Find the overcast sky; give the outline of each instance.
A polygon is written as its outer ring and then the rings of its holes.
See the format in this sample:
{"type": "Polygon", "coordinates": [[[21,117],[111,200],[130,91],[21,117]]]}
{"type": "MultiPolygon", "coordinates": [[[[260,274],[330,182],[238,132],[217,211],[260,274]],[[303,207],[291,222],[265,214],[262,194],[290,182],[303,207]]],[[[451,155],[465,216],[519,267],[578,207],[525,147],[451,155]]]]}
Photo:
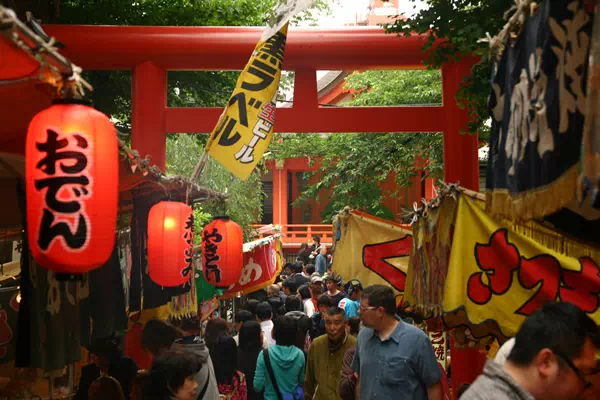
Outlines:
{"type": "MultiPolygon", "coordinates": [[[[355,17],[356,13],[366,13],[368,9],[369,0],[339,0],[334,3],[333,7],[333,12],[331,16],[321,18],[320,26],[325,27],[343,26],[346,21],[352,21],[355,17]]],[[[409,16],[415,12],[414,6],[417,5],[417,10],[418,10],[424,7],[423,1],[418,1],[414,3],[407,0],[400,0],[399,5],[400,13],[405,13],[409,16]]]]}

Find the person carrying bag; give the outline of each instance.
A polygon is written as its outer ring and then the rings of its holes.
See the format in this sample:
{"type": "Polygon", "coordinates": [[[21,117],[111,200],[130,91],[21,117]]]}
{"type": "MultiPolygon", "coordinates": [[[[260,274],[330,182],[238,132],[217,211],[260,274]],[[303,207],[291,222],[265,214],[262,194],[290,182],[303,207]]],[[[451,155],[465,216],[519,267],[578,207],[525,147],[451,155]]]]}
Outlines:
{"type": "Polygon", "coordinates": [[[266,368],[279,400],[304,400],[304,393],[303,386],[300,384],[297,385],[293,393],[285,393],[281,391],[278,386],[277,381],[270,361],[269,352],[267,348],[263,353],[266,368]]]}

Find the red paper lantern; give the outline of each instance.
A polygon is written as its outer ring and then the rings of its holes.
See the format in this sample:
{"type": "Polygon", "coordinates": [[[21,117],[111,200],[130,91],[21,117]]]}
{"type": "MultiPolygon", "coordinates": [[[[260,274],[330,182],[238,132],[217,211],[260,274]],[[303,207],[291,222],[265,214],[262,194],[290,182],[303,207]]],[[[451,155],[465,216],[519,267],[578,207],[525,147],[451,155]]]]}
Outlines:
{"type": "Polygon", "coordinates": [[[173,287],[182,285],[189,281],[193,270],[193,211],[189,205],[178,202],[163,201],[156,204],[151,208],[148,219],[148,265],[150,278],[157,284],[167,287],[173,287]]]}
{"type": "Polygon", "coordinates": [[[118,204],[118,184],[119,170],[118,145],[114,126],[105,115],[79,100],[58,100],[49,108],[37,114],[29,124],[26,143],[26,189],[28,237],[32,255],[39,264],[58,273],[77,274],[85,273],[106,263],[114,249],[118,204]]]}
{"type": "Polygon", "coordinates": [[[202,235],[202,250],[203,270],[206,281],[218,288],[227,288],[239,280],[243,266],[243,235],[241,227],[227,217],[215,217],[211,223],[204,227],[202,235]]]}

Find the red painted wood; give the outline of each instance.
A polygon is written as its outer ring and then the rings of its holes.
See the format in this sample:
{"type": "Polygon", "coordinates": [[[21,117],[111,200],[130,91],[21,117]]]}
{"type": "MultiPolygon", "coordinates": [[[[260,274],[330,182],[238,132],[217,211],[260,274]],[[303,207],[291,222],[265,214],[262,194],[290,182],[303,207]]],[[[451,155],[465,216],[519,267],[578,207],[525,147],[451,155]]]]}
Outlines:
{"type": "MultiPolygon", "coordinates": [[[[275,124],[275,132],[309,133],[320,132],[332,133],[337,132],[444,132],[446,122],[443,107],[436,106],[424,107],[321,107],[310,110],[305,110],[294,108],[278,108],[275,124]]],[[[167,108],[165,112],[166,116],[166,132],[173,133],[202,132],[210,133],[216,124],[223,110],[219,108],[167,108]]]]}
{"type": "Polygon", "coordinates": [[[297,112],[304,113],[313,112],[317,112],[318,104],[317,79],[315,70],[296,70],[295,74],[294,93],[293,104],[292,108],[297,112]]]}
{"type": "Polygon", "coordinates": [[[446,128],[444,132],[444,176],[446,182],[460,182],[461,186],[475,191],[479,190],[478,135],[460,134],[461,130],[466,131],[469,116],[466,110],[459,108],[455,98],[455,94],[463,77],[471,74],[472,61],[465,61],[458,64],[451,64],[444,67],[442,71],[443,77],[443,98],[446,121],[446,128]]]}
{"type": "Polygon", "coordinates": [[[157,166],[164,172],[166,165],[166,143],[165,116],[167,89],[166,82],[167,76],[166,71],[150,62],[144,62],[135,68],[133,72],[132,113],[132,148],[137,149],[142,157],[150,154],[153,164],[157,166]]]}
{"type": "MultiPolygon", "coordinates": [[[[288,225],[288,212],[287,205],[289,200],[288,197],[288,184],[287,173],[288,171],[285,164],[279,168],[277,166],[273,172],[273,225],[288,225]]],[[[281,232],[285,234],[285,229],[281,232]]]]}
{"type": "MultiPolygon", "coordinates": [[[[68,47],[60,52],[85,69],[132,69],[137,65],[146,61],[151,61],[162,68],[172,70],[242,70],[264,29],[259,27],[158,27],[124,26],[43,25],[48,34],[56,37],[68,47]]],[[[284,68],[293,70],[305,68],[319,70],[342,70],[395,68],[399,67],[420,69],[427,54],[420,52],[427,36],[416,36],[400,39],[393,35],[386,35],[381,27],[358,27],[335,29],[311,28],[289,28],[284,68]]]]}

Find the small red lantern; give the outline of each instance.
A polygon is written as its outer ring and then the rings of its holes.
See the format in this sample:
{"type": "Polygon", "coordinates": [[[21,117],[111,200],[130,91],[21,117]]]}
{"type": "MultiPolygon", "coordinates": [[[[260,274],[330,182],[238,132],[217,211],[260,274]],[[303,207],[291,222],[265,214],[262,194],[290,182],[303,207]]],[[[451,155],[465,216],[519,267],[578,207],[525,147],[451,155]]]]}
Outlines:
{"type": "Polygon", "coordinates": [[[26,190],[28,237],[32,255],[41,266],[65,274],[81,274],[101,266],[107,262],[114,248],[118,205],[118,183],[119,171],[118,145],[114,126],[106,116],[82,101],[72,100],[58,100],[49,108],[37,114],[29,124],[26,143],[26,190]]]}
{"type": "Polygon", "coordinates": [[[241,227],[227,217],[215,217],[211,223],[204,227],[202,235],[202,250],[203,270],[206,281],[218,288],[227,288],[239,280],[243,266],[243,235],[241,227]]]}
{"type": "Polygon", "coordinates": [[[165,287],[173,287],[182,285],[189,281],[193,268],[193,211],[189,205],[178,202],[163,201],[156,204],[151,208],[148,219],[148,266],[150,278],[156,283],[165,287]]]}

